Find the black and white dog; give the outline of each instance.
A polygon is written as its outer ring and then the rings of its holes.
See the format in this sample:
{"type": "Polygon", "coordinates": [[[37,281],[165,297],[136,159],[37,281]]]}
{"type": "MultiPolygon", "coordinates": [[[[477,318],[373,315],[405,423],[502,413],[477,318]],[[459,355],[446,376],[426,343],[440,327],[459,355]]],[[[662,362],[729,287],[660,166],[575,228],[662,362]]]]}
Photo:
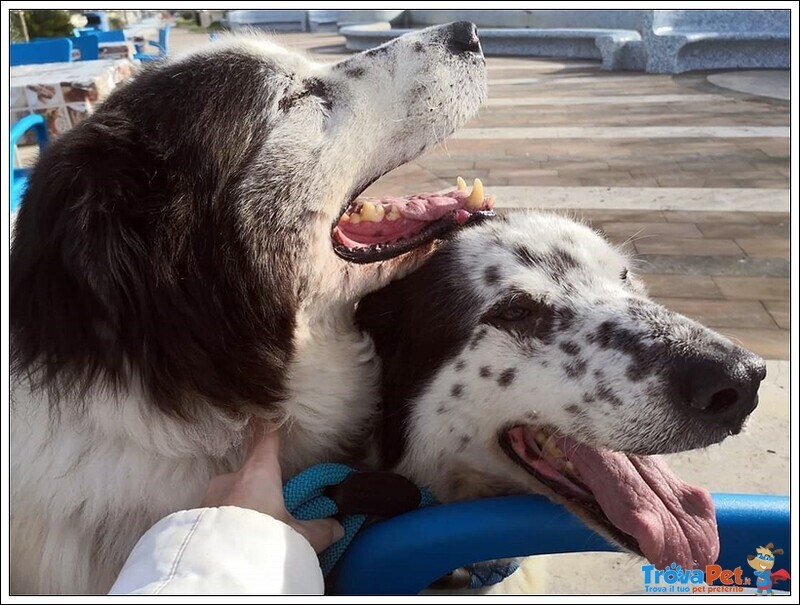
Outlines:
{"type": "Polygon", "coordinates": [[[94,115],[50,145],[35,168],[16,222],[10,265],[12,358],[11,587],[13,592],[105,592],[138,537],[162,515],[197,504],[210,476],[236,467],[251,417],[279,422],[284,433],[282,460],[287,477],[316,462],[339,460],[398,469],[446,500],[509,492],[543,492],[570,507],[605,535],[656,562],[705,563],[716,558],[716,530],[707,493],[679,482],[652,454],[704,446],[739,431],[755,402],[764,362],[696,324],[647,301],[620,254],[589,229],[557,217],[530,213],[483,222],[493,205],[477,181],[474,190],[375,200],[357,199],[370,183],[440,141],[475,113],[486,95],[485,67],[474,25],[459,23],[418,32],[334,65],[319,65],[262,39],[233,38],[191,55],[147,68],[108,98],[94,115]]]}

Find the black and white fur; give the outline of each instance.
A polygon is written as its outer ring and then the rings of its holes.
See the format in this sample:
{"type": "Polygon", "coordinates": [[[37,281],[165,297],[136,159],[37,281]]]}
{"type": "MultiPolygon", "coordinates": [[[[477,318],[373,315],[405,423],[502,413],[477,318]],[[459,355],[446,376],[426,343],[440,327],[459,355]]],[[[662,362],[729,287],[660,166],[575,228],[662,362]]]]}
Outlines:
{"type": "Polygon", "coordinates": [[[148,68],[112,94],[91,118],[52,143],[35,167],[16,222],[10,268],[12,356],[11,515],[11,588],[14,593],[106,592],[137,538],[162,515],[198,504],[209,477],[236,467],[249,418],[259,416],[282,424],[285,435],[282,455],[286,476],[316,462],[342,459],[362,444],[377,406],[380,369],[371,340],[353,326],[356,300],[419,264],[428,248],[386,262],[361,266],[347,264],[331,251],[331,225],[347,204],[371,182],[439,142],[476,112],[486,95],[485,66],[481,52],[463,52],[452,40],[473,25],[460,23],[416,33],[334,65],[321,65],[260,38],[235,38],[216,42],[204,50],[148,68]]]}

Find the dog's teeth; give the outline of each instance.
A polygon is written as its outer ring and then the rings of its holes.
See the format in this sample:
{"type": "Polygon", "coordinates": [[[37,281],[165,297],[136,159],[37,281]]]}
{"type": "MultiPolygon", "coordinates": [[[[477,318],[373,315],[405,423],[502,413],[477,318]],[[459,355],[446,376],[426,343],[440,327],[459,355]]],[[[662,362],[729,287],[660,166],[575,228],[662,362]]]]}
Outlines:
{"type": "Polygon", "coordinates": [[[468,188],[465,180],[460,176],[458,176],[456,182],[457,191],[462,192],[467,192],[468,188]]]}
{"type": "Polygon", "coordinates": [[[544,443],[543,447],[544,451],[551,457],[557,459],[564,458],[564,455],[560,448],[557,446],[552,438],[550,438],[544,443]]]}
{"type": "Polygon", "coordinates": [[[472,192],[470,194],[467,202],[468,208],[475,210],[480,208],[483,206],[484,198],[484,190],[482,182],[479,178],[475,178],[474,180],[472,192]]]}
{"type": "Polygon", "coordinates": [[[381,204],[376,205],[371,202],[364,202],[361,209],[361,219],[365,221],[374,222],[379,222],[383,219],[385,212],[381,204]]]}
{"type": "Polygon", "coordinates": [[[360,214],[355,212],[350,215],[350,220],[352,224],[357,224],[361,222],[362,218],[360,214]]]}
{"type": "Polygon", "coordinates": [[[534,435],[535,439],[538,444],[542,445],[548,440],[548,436],[544,431],[540,430],[534,435]]]}
{"type": "Polygon", "coordinates": [[[578,475],[577,470],[574,465],[571,461],[567,461],[565,465],[566,470],[570,473],[577,476],[578,475]]]}
{"type": "Polygon", "coordinates": [[[401,216],[399,211],[397,207],[396,206],[392,206],[390,211],[386,216],[386,220],[390,221],[394,221],[399,219],[401,216]]]}
{"type": "Polygon", "coordinates": [[[340,222],[347,222],[351,220],[350,216],[346,213],[342,215],[340,219],[340,222]]]}

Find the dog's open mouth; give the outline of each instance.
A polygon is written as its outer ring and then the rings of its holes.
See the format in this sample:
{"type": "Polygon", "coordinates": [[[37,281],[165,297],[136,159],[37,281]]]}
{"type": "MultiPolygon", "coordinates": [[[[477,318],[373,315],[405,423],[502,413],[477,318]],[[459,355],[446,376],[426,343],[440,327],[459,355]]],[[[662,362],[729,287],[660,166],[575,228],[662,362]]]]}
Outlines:
{"type": "Polygon", "coordinates": [[[390,259],[441,237],[460,226],[493,216],[493,197],[485,194],[481,179],[475,179],[471,193],[464,180],[458,177],[456,190],[442,194],[424,193],[404,197],[368,198],[357,198],[348,205],[332,230],[333,248],[339,256],[351,262],[368,263],[390,259]]]}
{"type": "Polygon", "coordinates": [[[675,563],[687,568],[707,565],[716,561],[719,553],[719,541],[713,504],[709,492],[685,483],[672,472],[660,456],[639,456],[592,447],[540,427],[516,426],[500,435],[500,445],[510,458],[572,506],[605,529],[622,546],[643,555],[660,569],[675,563]]]}

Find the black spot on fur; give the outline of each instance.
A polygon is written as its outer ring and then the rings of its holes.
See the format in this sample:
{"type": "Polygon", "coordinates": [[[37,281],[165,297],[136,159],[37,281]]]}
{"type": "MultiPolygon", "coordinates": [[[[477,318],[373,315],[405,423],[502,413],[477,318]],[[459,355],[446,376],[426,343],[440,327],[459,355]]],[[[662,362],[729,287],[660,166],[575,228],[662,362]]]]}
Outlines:
{"type": "Polygon", "coordinates": [[[569,378],[577,378],[584,375],[587,370],[587,363],[584,359],[580,358],[576,358],[572,363],[568,364],[563,364],[564,371],[569,378]]]}
{"type": "Polygon", "coordinates": [[[485,268],[484,273],[484,279],[486,284],[491,286],[497,284],[500,279],[500,271],[498,265],[490,265],[485,268]]]}
{"type": "Polygon", "coordinates": [[[512,384],[516,377],[517,372],[516,368],[509,368],[502,371],[499,376],[497,380],[497,384],[502,387],[507,387],[512,384]]]}
{"type": "Polygon", "coordinates": [[[127,389],[132,371],[141,382],[146,395],[162,412],[188,418],[205,402],[233,413],[273,407],[286,396],[284,380],[294,351],[293,337],[301,283],[296,255],[307,247],[308,227],[286,215],[288,209],[272,202],[282,193],[269,184],[271,159],[262,144],[276,119],[266,110],[283,92],[266,86],[275,67],[265,60],[229,50],[143,68],[134,79],[114,91],[90,117],[49,144],[32,171],[16,223],[10,263],[11,363],[14,374],[33,374],[55,401],[78,400],[93,385],[127,389]],[[241,188],[243,182],[260,183],[260,188],[241,188]],[[281,259],[281,263],[260,263],[259,258],[281,259]],[[292,225],[278,235],[276,223],[292,225]],[[197,121],[200,113],[215,120],[197,121]]]}
{"type": "Polygon", "coordinates": [[[535,268],[543,263],[543,257],[540,255],[533,252],[524,246],[518,245],[512,249],[512,252],[519,262],[523,265],[530,268],[535,268]]]}
{"type": "Polygon", "coordinates": [[[567,354],[573,356],[577,355],[581,350],[580,346],[576,343],[572,341],[562,341],[559,345],[560,349],[567,354]]]}
{"type": "Polygon", "coordinates": [[[471,439],[468,435],[459,435],[459,444],[457,447],[456,451],[459,453],[464,451],[470,443],[471,439]]]}
{"type": "Polygon", "coordinates": [[[544,253],[540,253],[529,250],[527,247],[518,245],[513,248],[512,252],[519,262],[527,267],[542,270],[555,282],[562,285],[566,284],[566,278],[568,273],[572,270],[580,266],[578,262],[572,254],[565,250],[558,248],[544,253]]]}
{"type": "Polygon", "coordinates": [[[583,402],[588,403],[592,403],[596,401],[596,400],[595,396],[587,392],[588,393],[584,393],[582,398],[583,402]]]}
{"type": "Polygon", "coordinates": [[[583,414],[583,408],[576,404],[570,404],[565,408],[568,413],[574,416],[583,414]]]}
{"type": "Polygon", "coordinates": [[[449,409],[443,404],[441,404],[437,407],[436,412],[438,415],[442,415],[446,413],[449,409]]]}
{"type": "Polygon", "coordinates": [[[462,384],[457,384],[453,385],[450,392],[452,397],[459,398],[463,395],[464,387],[462,384]]]}
{"type": "Polygon", "coordinates": [[[350,78],[355,79],[359,79],[365,75],[366,71],[363,67],[353,67],[345,70],[345,74],[350,78]]]}
{"type": "Polygon", "coordinates": [[[470,350],[475,350],[486,335],[487,335],[488,331],[485,327],[483,327],[477,331],[471,340],[469,346],[470,350]]]}
{"type": "Polygon", "coordinates": [[[425,46],[420,42],[415,42],[413,46],[413,50],[418,53],[422,53],[425,52],[425,46]]]}
{"type": "Polygon", "coordinates": [[[606,383],[600,383],[595,389],[595,397],[599,400],[607,402],[614,407],[618,407],[622,405],[622,401],[612,389],[606,383]]]}
{"type": "Polygon", "coordinates": [[[492,376],[492,371],[490,366],[481,366],[479,370],[479,373],[480,377],[484,378],[488,378],[492,376]]]}
{"type": "Polygon", "coordinates": [[[455,371],[459,372],[463,370],[466,364],[465,361],[460,359],[456,363],[454,367],[455,371]]]}

